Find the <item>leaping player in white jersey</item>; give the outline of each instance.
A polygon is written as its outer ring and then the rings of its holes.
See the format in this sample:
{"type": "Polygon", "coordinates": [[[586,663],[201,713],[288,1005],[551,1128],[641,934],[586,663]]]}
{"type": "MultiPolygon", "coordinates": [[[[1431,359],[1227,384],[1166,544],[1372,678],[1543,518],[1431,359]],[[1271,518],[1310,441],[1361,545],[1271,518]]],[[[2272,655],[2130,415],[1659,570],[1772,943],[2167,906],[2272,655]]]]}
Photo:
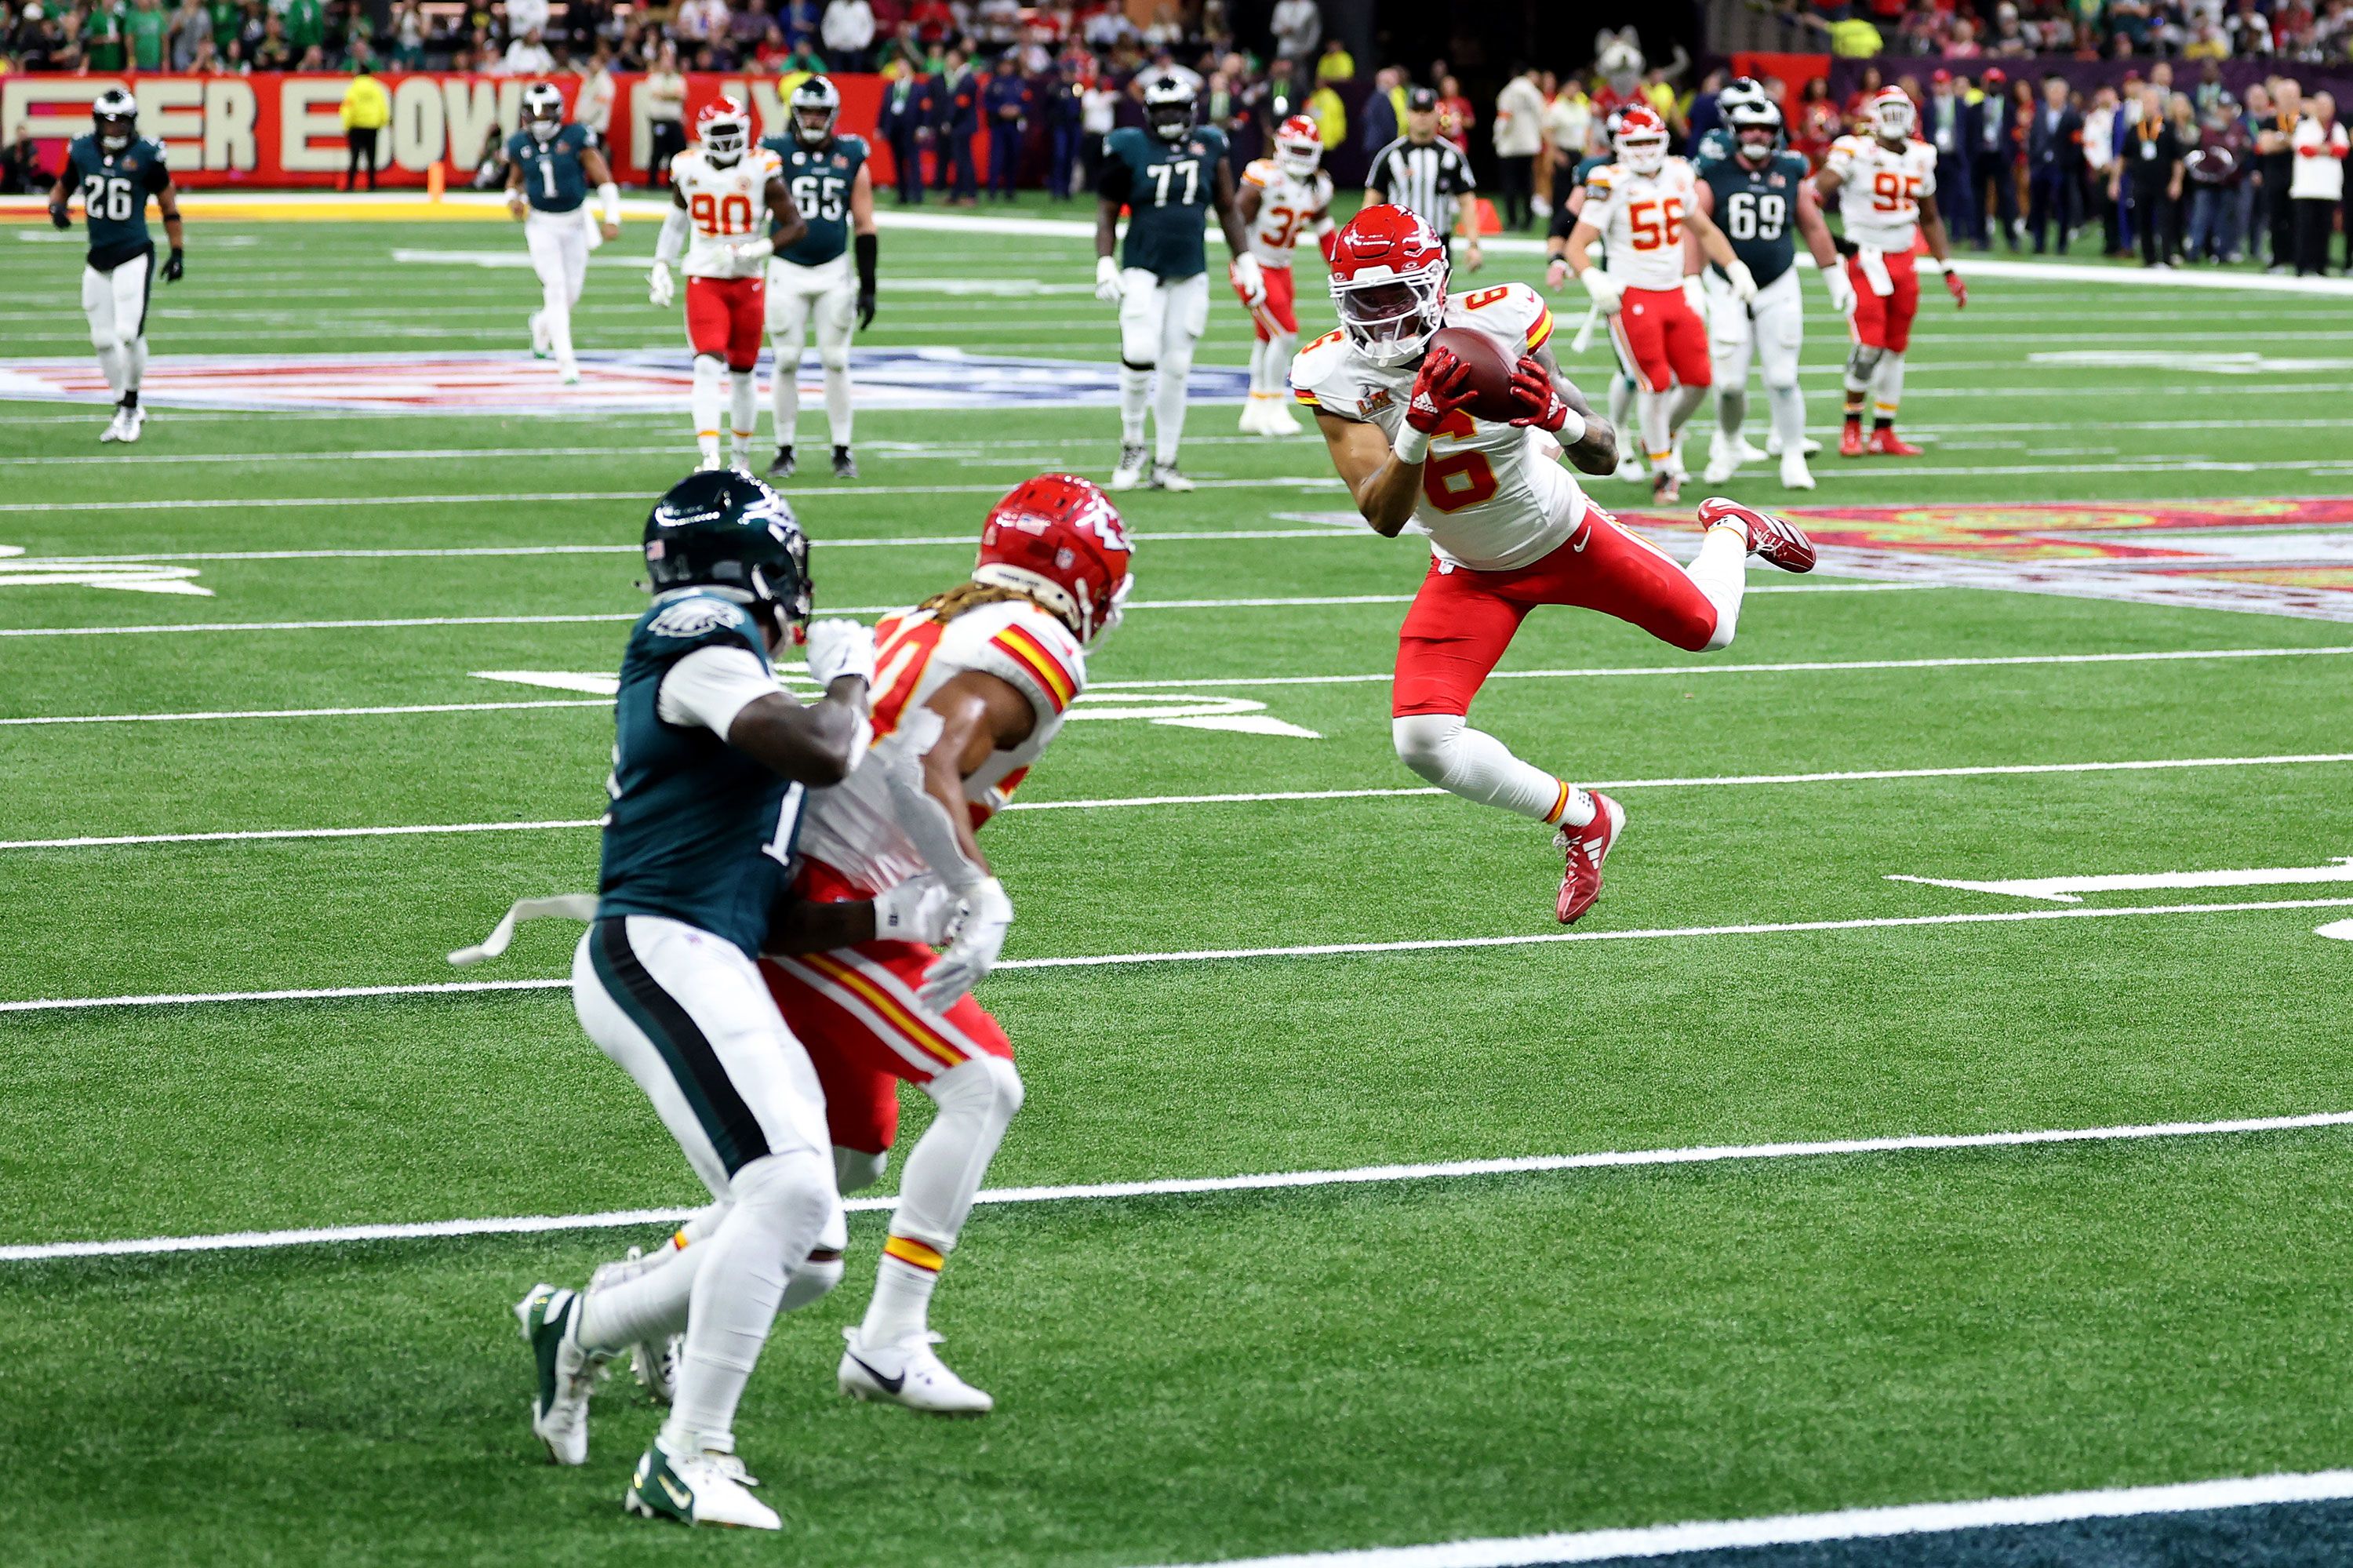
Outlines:
{"type": "Polygon", "coordinates": [[[1637,368],[1640,429],[1652,471],[1653,499],[1662,504],[1677,501],[1683,474],[1674,456],[1677,435],[1714,383],[1707,325],[1684,288],[1687,230],[1695,238],[1705,259],[1722,270],[1735,301],[1745,305],[1757,295],[1757,281],[1722,233],[1700,208],[1690,163],[1668,154],[1668,128],[1655,111],[1639,104],[1623,112],[1614,143],[1619,161],[1588,173],[1583,207],[1567,244],[1565,260],[1607,317],[1626,361],[1637,368]],[[1587,247],[1599,238],[1616,271],[1593,266],[1587,247]]]}
{"type": "Polygon", "coordinates": [[[1704,542],[1687,568],[1592,505],[1559,459],[1591,475],[1613,471],[1617,437],[1561,374],[1547,346],[1553,317],[1533,288],[1514,282],[1450,296],[1447,250],[1425,220],[1395,207],[1365,208],[1335,237],[1331,285],[1343,327],[1303,349],[1291,372],[1297,400],[1314,408],[1337,470],[1373,530],[1392,538],[1409,525],[1429,537],[1433,561],[1402,627],[1393,693],[1393,745],[1409,768],[1449,791],[1546,824],[1567,858],[1555,912],[1563,924],[1577,920],[1599,895],[1602,864],[1626,818],[1620,804],[1515,758],[1500,740],[1467,726],[1468,708],[1531,609],[1546,603],[1600,609],[1690,652],[1719,651],[1732,642],[1750,552],[1794,573],[1812,569],[1814,547],[1793,524],[1732,502],[1711,498],[1697,509],[1704,542]],[[1516,362],[1517,418],[1498,422],[1472,416],[1467,366],[1430,340],[1442,328],[1466,328],[1490,337],[1516,362]]]}
{"type": "Polygon", "coordinates": [[[1911,134],[1916,119],[1914,104],[1900,89],[1888,88],[1876,94],[1866,107],[1866,132],[1836,140],[1815,183],[1823,202],[1837,196],[1846,238],[1857,247],[1847,264],[1856,300],[1851,323],[1853,343],[1843,378],[1845,399],[1840,455],[1920,456],[1920,450],[1894,432],[1910,328],[1918,308],[1919,287],[1915,258],[1915,238],[1925,237],[1929,253],[1944,269],[1946,284],[1958,308],[1967,306],[1967,287],[1950,264],[1947,233],[1936,203],[1936,149],[1911,134]],[[1867,443],[1861,424],[1867,399],[1873,405],[1873,427],[1867,443]]]}
{"type": "Polygon", "coordinates": [[[1300,234],[1311,231],[1328,262],[1336,226],[1329,214],[1335,190],[1330,176],[1319,167],[1324,147],[1316,122],[1306,115],[1293,115],[1277,127],[1273,158],[1252,161],[1244,170],[1235,206],[1248,235],[1250,253],[1260,260],[1265,296],[1250,312],[1255,334],[1250,366],[1250,391],[1240,422],[1244,433],[1276,436],[1298,435],[1300,428],[1284,405],[1287,373],[1298,342],[1293,260],[1300,234]]]}
{"type": "Polygon", "coordinates": [[[757,426],[755,367],[765,329],[765,284],[768,260],[777,249],[797,243],[808,228],[781,176],[781,164],[775,154],[751,145],[751,117],[738,100],[723,95],[697,116],[697,143],[672,158],[673,207],[665,219],[649,279],[650,302],[666,308],[675,297],[670,268],[684,255],[687,326],[694,355],[691,408],[702,470],[722,467],[722,414],[732,415],[733,466],[751,472],[757,426]]]}

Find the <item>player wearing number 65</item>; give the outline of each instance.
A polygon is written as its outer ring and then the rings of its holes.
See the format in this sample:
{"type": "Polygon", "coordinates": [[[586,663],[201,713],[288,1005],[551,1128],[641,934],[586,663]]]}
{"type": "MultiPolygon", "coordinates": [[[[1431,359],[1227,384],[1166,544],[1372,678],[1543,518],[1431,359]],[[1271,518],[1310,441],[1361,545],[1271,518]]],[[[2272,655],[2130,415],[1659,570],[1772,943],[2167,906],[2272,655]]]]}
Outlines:
{"type": "Polygon", "coordinates": [[[861,136],[837,132],[841,94],[826,77],[812,75],[795,87],[787,106],[788,133],[762,141],[761,148],[777,157],[786,186],[808,228],[797,242],[778,249],[767,271],[766,324],[776,351],[772,392],[776,450],[768,473],[780,480],[795,474],[798,397],[797,371],[808,326],[814,315],[836,479],[855,479],[849,351],[853,329],[870,326],[875,313],[878,241],[867,143],[861,136]],[[850,271],[853,241],[856,274],[850,271]]]}
{"type": "Polygon", "coordinates": [[[1814,548],[1792,524],[1727,501],[1707,500],[1697,509],[1704,540],[1688,568],[1593,506],[1561,460],[1586,474],[1609,475],[1617,462],[1617,435],[1561,373],[1548,346],[1554,318],[1534,288],[1515,282],[1450,295],[1447,249],[1426,220],[1395,207],[1366,207],[1336,235],[1330,283],[1343,326],[1303,348],[1291,368],[1294,397],[1314,412],[1337,470],[1375,532],[1394,537],[1410,524],[1429,537],[1433,561],[1401,629],[1392,701],[1394,747],[1407,767],[1445,790],[1546,824],[1567,856],[1555,912],[1563,924],[1577,920],[1599,895],[1602,864],[1626,819],[1619,804],[1514,757],[1499,739],[1467,726],[1467,709],[1529,612],[1538,605],[1569,605],[1609,613],[1691,652],[1717,651],[1731,644],[1745,588],[1746,556],[1753,552],[1788,571],[1811,570],[1814,548]]]}
{"type": "Polygon", "coordinates": [[[82,197],[89,245],[82,286],[82,303],[99,358],[117,406],[114,417],[100,437],[101,441],[137,441],[145,418],[139,394],[148,355],[144,326],[156,264],[144,209],[152,194],[161,209],[170,249],[161,271],[165,283],[176,282],[184,274],[184,234],[164,143],[137,134],[137,107],[130,92],[114,87],[102,93],[93,104],[94,132],[73,141],[48,202],[52,222],[59,229],[70,228],[69,200],[77,192],[82,197]]]}

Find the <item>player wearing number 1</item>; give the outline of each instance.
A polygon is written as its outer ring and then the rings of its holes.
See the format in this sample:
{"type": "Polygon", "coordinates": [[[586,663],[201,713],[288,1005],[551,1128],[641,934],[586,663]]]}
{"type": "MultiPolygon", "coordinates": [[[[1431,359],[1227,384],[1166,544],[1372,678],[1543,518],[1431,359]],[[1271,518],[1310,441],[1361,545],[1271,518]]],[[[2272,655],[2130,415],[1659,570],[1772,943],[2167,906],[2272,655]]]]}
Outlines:
{"type": "Polygon", "coordinates": [[[523,125],[507,143],[507,198],[513,216],[523,222],[531,260],[543,286],[543,308],[529,318],[533,352],[542,358],[554,355],[562,382],[575,385],[580,378],[571,336],[571,314],[582,296],[590,238],[581,215],[592,186],[597,198],[598,231],[605,240],[619,238],[621,199],[608,165],[586,126],[565,121],[562,93],[553,83],[539,82],[526,89],[522,101],[523,125]]]}
{"type": "Polygon", "coordinates": [[[836,132],[841,102],[839,91],[824,76],[811,76],[795,87],[787,106],[788,134],[767,139],[760,145],[778,159],[786,184],[808,228],[797,243],[778,249],[767,271],[767,325],[776,353],[772,395],[777,450],[768,472],[776,478],[789,478],[797,470],[797,369],[812,315],[821,363],[835,478],[856,479],[859,471],[852,451],[852,401],[849,355],[853,329],[870,326],[875,312],[878,243],[867,143],[859,136],[836,132]]]}
{"type": "Polygon", "coordinates": [[[1429,536],[1433,561],[1402,627],[1393,693],[1393,744],[1405,765],[1441,789],[1554,827],[1567,861],[1555,911],[1562,923],[1577,921],[1599,896],[1602,864],[1626,818],[1619,804],[1514,757],[1497,738],[1467,726],[1468,707],[1529,612],[1539,604],[1598,609],[1692,652],[1720,650],[1732,642],[1751,551],[1788,571],[1811,570],[1814,549],[1792,524],[1727,501],[1707,500],[1698,510],[1705,539],[1687,568],[1592,505],[1559,459],[1589,475],[1612,472],[1617,436],[1560,373],[1547,346],[1553,318],[1534,289],[1518,282],[1450,296],[1446,249],[1425,220],[1386,205],[1364,209],[1335,237],[1331,285],[1343,327],[1303,349],[1291,372],[1295,397],[1314,411],[1339,473],[1374,531],[1393,537],[1409,525],[1429,536]],[[1444,328],[1482,336],[1516,366],[1508,419],[1474,412],[1470,365],[1431,339],[1444,328]]]}
{"type": "Polygon", "coordinates": [[[92,342],[117,406],[113,418],[100,437],[101,441],[136,442],[146,417],[138,398],[148,351],[143,331],[156,261],[144,211],[151,194],[161,209],[170,249],[161,273],[168,285],[184,274],[184,232],[163,143],[137,135],[135,101],[127,90],[111,87],[94,101],[94,132],[73,140],[47,204],[52,222],[58,229],[70,229],[69,199],[76,193],[82,196],[89,244],[81,293],[92,342]]]}

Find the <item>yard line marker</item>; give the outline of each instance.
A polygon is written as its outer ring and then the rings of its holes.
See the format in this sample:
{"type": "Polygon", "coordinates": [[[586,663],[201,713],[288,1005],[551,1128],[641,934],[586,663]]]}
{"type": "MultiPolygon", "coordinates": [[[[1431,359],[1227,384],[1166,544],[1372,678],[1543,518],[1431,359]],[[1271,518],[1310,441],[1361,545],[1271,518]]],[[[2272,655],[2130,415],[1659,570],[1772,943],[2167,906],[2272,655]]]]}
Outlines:
{"type": "MultiPolygon", "coordinates": [[[[331,508],[526,503],[628,501],[646,505],[649,496],[642,490],[592,492],[425,494],[405,495],[367,494],[322,497],[229,498],[116,501],[102,503],[107,512],[174,510],[331,508]]],[[[1006,488],[1002,483],[863,486],[854,491],[787,488],[785,493],[797,504],[809,499],[969,494],[1002,495],[1006,488]]],[[[1344,489],[1341,481],[1328,474],[1255,478],[1197,477],[1193,482],[1199,489],[1344,489]]],[[[19,514],[93,511],[99,503],[82,502],[0,503],[0,514],[19,514]]]]}
{"type": "MultiPolygon", "coordinates": [[[[642,547],[635,543],[515,545],[445,547],[332,548],[184,552],[10,557],[12,566],[69,566],[93,563],[218,562],[344,559],[417,559],[612,554],[640,556],[642,547]]],[[[1377,539],[1368,529],[1336,526],[1258,530],[1221,529],[1164,531],[1130,530],[1133,537],[1153,541],[1254,540],[1285,538],[1377,539]]],[[[815,539],[812,546],[824,548],[953,546],[974,548],[977,535],[966,532],[942,535],[877,536],[815,539]]]]}
{"type": "MultiPolygon", "coordinates": [[[[1526,1156],[1213,1177],[1180,1178],[982,1190],[974,1199],[978,1205],[1009,1205],[1245,1192],[1263,1192],[1595,1170],[1614,1170],[1886,1153],[1955,1151],[2314,1129],[2353,1125],[2353,1110],[2258,1118],[1969,1134],[1928,1134],[1526,1156]]],[[[526,1216],[363,1224],[169,1237],[72,1241],[0,1245],[0,1263],[86,1257],[233,1251],[381,1240],[427,1239],[672,1224],[698,1211],[691,1209],[642,1209],[554,1216],[526,1216]]],[[[896,1207],[896,1197],[846,1199],[850,1212],[883,1212],[896,1207]]]]}
{"type": "MultiPolygon", "coordinates": [[[[2168,758],[2039,764],[1962,765],[1935,768],[1595,780],[1589,787],[1608,790],[1779,785],[2353,763],[2353,752],[2225,758],[2168,758]]],[[[384,837],[509,832],[572,831],[600,827],[603,819],[379,826],[214,831],[0,841],[0,851],[123,847],[159,844],[384,837]]],[[[1110,810],[1194,805],[1272,803],[1339,800],[1440,797],[1450,792],[1435,786],[1401,786],[1062,800],[1015,800],[1001,810],[1010,812],[1110,810]]],[[[1889,877],[1893,880],[1926,881],[1933,879],[1889,877]]],[[[1973,884],[1937,884],[1974,887],[1973,884]]]]}
{"type": "Polygon", "coordinates": [[[2353,1497],[2353,1470],[2334,1470],[1958,1501],[1927,1503],[1499,1539],[1469,1540],[1422,1546],[1341,1550],[1226,1560],[1191,1568],[1518,1568],[1853,1540],[1863,1540],[2343,1499],[2353,1497]]]}
{"type": "Polygon", "coordinates": [[[0,726],[18,726],[95,724],[396,715],[524,710],[537,708],[611,707],[611,698],[595,698],[416,705],[396,705],[276,710],[225,710],[102,715],[39,715],[0,718],[0,726]]]}
{"type": "MultiPolygon", "coordinates": [[[[1493,936],[1000,959],[995,967],[1000,971],[1374,955],[1522,947],[2089,919],[2353,907],[2350,897],[2131,906],[2080,906],[1677,927],[1577,930],[1493,936]]],[[[211,992],[162,993],[0,1001],[0,1013],[288,1001],[306,1001],[569,989],[568,977],[490,981],[446,981],[211,992]]]]}
{"type": "Polygon", "coordinates": [[[2353,883],[2353,857],[2338,857],[2327,865],[2313,867],[2281,867],[2131,874],[2067,875],[2000,880],[1954,880],[1891,873],[1883,879],[2065,904],[2079,904],[2084,893],[2353,883]]]}

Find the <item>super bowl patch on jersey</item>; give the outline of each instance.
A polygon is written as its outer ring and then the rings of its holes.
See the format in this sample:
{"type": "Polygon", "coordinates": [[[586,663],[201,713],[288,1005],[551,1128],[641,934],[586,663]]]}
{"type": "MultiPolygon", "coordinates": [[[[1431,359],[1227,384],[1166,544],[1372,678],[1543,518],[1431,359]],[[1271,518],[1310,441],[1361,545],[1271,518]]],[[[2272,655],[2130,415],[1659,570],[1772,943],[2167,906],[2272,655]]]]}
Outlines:
{"type": "Polygon", "coordinates": [[[648,630],[652,634],[674,638],[691,638],[733,626],[743,619],[744,611],[728,602],[700,596],[668,606],[649,623],[648,630]]]}

